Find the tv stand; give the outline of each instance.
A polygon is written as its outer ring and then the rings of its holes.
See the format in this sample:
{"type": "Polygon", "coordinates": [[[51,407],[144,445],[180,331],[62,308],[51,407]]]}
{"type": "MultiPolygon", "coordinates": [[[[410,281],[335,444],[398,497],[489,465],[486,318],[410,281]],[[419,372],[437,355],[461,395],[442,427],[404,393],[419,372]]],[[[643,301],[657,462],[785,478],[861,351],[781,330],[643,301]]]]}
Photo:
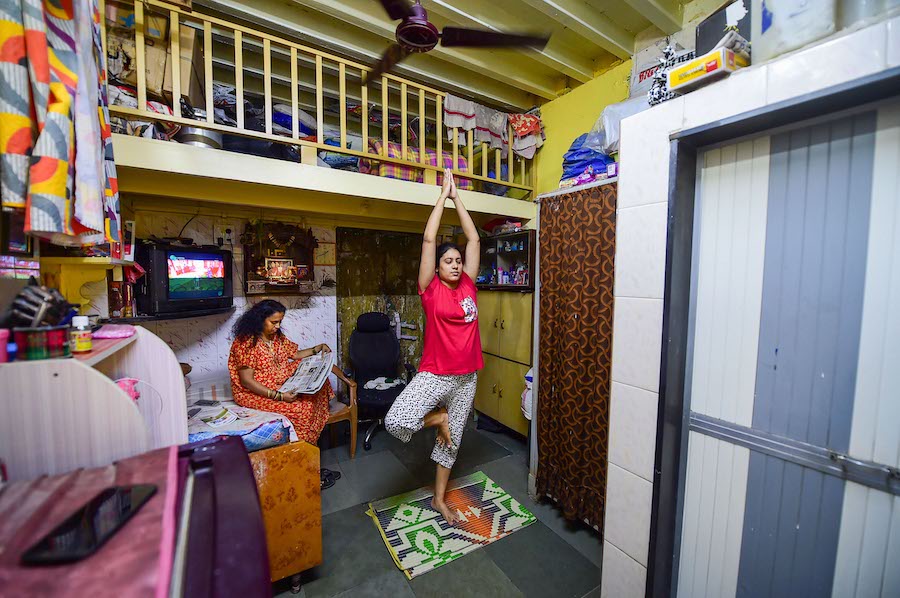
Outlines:
{"type": "Polygon", "coordinates": [[[207,309],[205,310],[196,310],[154,315],[138,316],[127,318],[111,318],[99,320],[101,323],[120,324],[139,324],[143,322],[172,320],[233,313],[237,309],[233,306],[228,307],[207,309]]]}

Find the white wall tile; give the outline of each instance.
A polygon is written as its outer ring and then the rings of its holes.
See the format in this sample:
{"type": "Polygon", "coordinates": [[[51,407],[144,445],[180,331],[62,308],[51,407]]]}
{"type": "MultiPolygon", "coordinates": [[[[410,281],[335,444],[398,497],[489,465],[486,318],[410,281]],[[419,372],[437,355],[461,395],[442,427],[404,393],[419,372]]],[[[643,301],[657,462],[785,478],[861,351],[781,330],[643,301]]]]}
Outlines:
{"type": "Polygon", "coordinates": [[[609,435],[609,462],[652,482],[655,457],[656,434],[658,403],[658,394],[624,384],[613,382],[611,386],[610,426],[609,435]]]}
{"type": "Polygon", "coordinates": [[[886,64],[887,25],[883,22],[870,27],[832,39],[768,63],[767,103],[774,103],[823,89],[872,74],[884,69],[886,64]]]}
{"type": "Polygon", "coordinates": [[[900,15],[886,22],[886,67],[889,68],[900,66],[900,15]]]}
{"type": "Polygon", "coordinates": [[[612,380],[645,389],[654,392],[658,392],[661,346],[663,300],[638,298],[617,297],[615,301],[612,362],[612,380]]]}
{"type": "MultiPolygon", "coordinates": [[[[648,555],[652,493],[652,484],[646,480],[610,463],[608,469],[608,476],[604,534],[605,540],[613,544],[641,565],[646,567],[648,555]]],[[[608,574],[604,571],[604,578],[608,574]]]]}
{"type": "Polygon", "coordinates": [[[664,287],[667,213],[668,203],[657,203],[649,205],[622,209],[617,212],[616,233],[615,283],[615,295],[628,297],[663,298],[664,287]]]}
{"type": "Polygon", "coordinates": [[[767,65],[740,70],[724,79],[692,92],[684,95],[684,114],[683,129],[689,129],[731,116],[762,107],[766,104],[767,65]]]}
{"type": "Polygon", "coordinates": [[[643,598],[645,594],[647,569],[641,565],[610,543],[604,542],[602,567],[601,598],[643,598]]]}
{"type": "Polygon", "coordinates": [[[676,98],[621,121],[620,168],[617,203],[619,209],[668,201],[669,134],[682,128],[684,109],[684,98],[676,98]]]}

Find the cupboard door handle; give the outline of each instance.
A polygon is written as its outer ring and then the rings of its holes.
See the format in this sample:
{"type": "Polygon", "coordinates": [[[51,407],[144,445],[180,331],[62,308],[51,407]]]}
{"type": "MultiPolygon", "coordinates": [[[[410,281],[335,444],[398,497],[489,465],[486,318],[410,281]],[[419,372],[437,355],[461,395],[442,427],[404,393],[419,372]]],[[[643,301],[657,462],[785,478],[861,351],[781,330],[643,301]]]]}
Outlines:
{"type": "Polygon", "coordinates": [[[492,387],[492,394],[496,394],[497,392],[497,386],[495,383],[492,387]]]}
{"type": "Polygon", "coordinates": [[[502,386],[499,390],[498,394],[498,398],[501,398],[502,400],[502,386]]]}
{"type": "Polygon", "coordinates": [[[505,320],[501,320],[500,324],[500,328],[503,329],[505,329],[505,320]]]}
{"type": "Polygon", "coordinates": [[[499,318],[497,319],[495,319],[494,324],[493,324],[496,329],[498,326],[499,318]]]}

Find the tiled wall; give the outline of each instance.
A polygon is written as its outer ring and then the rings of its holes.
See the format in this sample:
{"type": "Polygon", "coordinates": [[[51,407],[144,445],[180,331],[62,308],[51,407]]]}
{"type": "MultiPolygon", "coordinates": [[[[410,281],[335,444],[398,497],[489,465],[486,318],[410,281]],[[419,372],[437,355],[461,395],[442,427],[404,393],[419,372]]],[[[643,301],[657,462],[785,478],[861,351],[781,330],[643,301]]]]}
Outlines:
{"type": "Polygon", "coordinates": [[[615,303],[608,477],[602,596],[621,598],[644,596],[647,572],[661,346],[669,164],[669,136],[672,132],[688,129],[885,70],[900,66],[900,16],[890,21],[839,35],[821,44],[739,72],[724,80],[622,121],[618,199],[615,303]]]}
{"type": "MultiPolygon", "coordinates": [[[[241,247],[237,240],[246,223],[245,219],[201,215],[188,222],[192,215],[147,211],[137,206],[135,215],[137,236],[175,237],[179,235],[191,238],[198,244],[212,244],[216,225],[226,225],[232,229],[236,245],[233,249],[234,265],[234,313],[229,315],[209,316],[144,323],[144,327],[153,332],[169,344],[180,361],[191,365],[193,369],[190,377],[193,381],[220,379],[227,376],[227,361],[232,341],[231,328],[250,303],[258,302],[265,297],[255,296],[248,300],[243,291],[243,256],[241,247]]],[[[282,327],[287,336],[304,348],[324,342],[333,348],[337,348],[337,304],[334,285],[320,287],[318,291],[310,295],[272,297],[288,307],[282,327]]],[[[315,280],[320,285],[326,281],[336,281],[336,268],[334,264],[335,228],[312,226],[313,233],[320,245],[316,255],[316,264],[329,263],[315,267],[315,280]]],[[[95,289],[100,304],[105,303],[105,284],[95,289]]],[[[100,307],[91,311],[103,311],[100,307]]]]}

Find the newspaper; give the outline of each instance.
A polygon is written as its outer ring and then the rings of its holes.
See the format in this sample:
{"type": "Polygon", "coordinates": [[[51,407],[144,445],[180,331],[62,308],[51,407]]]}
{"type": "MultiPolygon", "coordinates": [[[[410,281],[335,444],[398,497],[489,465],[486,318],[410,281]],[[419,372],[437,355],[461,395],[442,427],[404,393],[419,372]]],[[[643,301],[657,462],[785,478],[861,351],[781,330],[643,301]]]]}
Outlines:
{"type": "Polygon", "coordinates": [[[237,420],[237,416],[226,408],[223,407],[218,411],[206,416],[201,416],[201,421],[212,428],[218,428],[229,424],[237,420]]]}
{"type": "Polygon", "coordinates": [[[288,392],[298,394],[314,394],[322,388],[331,371],[334,360],[334,355],[332,351],[323,351],[301,361],[296,371],[278,390],[284,393],[288,392]]]}

